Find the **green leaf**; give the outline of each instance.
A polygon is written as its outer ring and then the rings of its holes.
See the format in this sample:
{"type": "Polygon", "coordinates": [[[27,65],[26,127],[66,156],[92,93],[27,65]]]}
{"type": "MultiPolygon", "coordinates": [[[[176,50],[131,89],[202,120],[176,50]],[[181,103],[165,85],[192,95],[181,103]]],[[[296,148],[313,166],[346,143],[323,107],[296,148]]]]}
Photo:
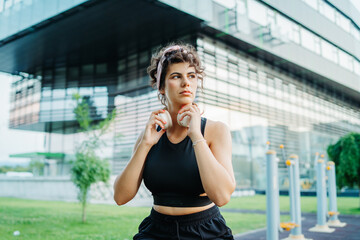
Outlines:
{"type": "Polygon", "coordinates": [[[327,151],[330,158],[335,163],[336,169],[337,180],[337,184],[340,188],[345,186],[352,187],[356,184],[359,188],[360,186],[360,134],[358,133],[350,133],[338,139],[338,142],[333,145],[329,145],[327,151]]]}

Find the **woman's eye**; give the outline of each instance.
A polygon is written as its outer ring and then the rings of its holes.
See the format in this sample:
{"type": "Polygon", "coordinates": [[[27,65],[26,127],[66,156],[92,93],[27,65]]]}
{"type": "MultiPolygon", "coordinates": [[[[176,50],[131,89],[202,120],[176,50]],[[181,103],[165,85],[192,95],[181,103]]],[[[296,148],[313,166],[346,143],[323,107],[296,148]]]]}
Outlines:
{"type": "Polygon", "coordinates": [[[189,78],[196,78],[196,76],[194,75],[190,75],[189,78]]]}

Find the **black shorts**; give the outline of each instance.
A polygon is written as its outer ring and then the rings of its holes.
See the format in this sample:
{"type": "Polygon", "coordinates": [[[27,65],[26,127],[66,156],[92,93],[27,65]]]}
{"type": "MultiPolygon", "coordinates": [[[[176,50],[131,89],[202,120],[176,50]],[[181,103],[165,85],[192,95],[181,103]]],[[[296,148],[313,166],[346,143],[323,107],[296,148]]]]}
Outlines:
{"type": "Polygon", "coordinates": [[[139,227],[139,233],[136,234],[133,239],[136,240],[140,239],[145,240],[168,240],[172,239],[191,240],[197,239],[206,240],[234,239],[231,230],[227,225],[217,206],[211,208],[204,211],[192,214],[179,216],[164,215],[152,209],[150,215],[143,220],[139,227]]]}

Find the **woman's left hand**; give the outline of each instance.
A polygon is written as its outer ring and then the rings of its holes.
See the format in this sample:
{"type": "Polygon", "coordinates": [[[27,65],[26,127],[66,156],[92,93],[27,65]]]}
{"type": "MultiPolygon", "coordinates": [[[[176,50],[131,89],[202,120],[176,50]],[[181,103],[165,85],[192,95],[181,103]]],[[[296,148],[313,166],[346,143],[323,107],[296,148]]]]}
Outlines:
{"type": "Polygon", "coordinates": [[[182,121],[185,116],[189,116],[190,120],[189,119],[189,123],[187,135],[193,140],[197,140],[202,138],[203,137],[201,131],[201,116],[199,108],[194,104],[184,105],[179,111],[178,114],[184,113],[182,117],[178,120],[182,121]]]}

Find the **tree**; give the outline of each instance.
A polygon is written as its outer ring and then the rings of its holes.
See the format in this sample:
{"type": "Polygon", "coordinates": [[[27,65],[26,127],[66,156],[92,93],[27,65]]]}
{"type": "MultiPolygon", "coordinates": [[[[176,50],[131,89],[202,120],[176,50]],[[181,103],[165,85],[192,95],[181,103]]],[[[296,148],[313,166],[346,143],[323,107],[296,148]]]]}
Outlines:
{"type": "MultiPolygon", "coordinates": [[[[350,133],[338,139],[338,142],[333,145],[329,145],[327,149],[328,154],[331,160],[335,163],[336,169],[337,181],[337,185],[341,188],[345,186],[352,187],[356,184],[360,190],[360,133],[350,133]]],[[[360,198],[360,191],[359,192],[359,200],[360,198]]],[[[360,201],[359,203],[359,209],[360,207],[360,201]]]]}
{"type": "Polygon", "coordinates": [[[30,161],[29,168],[33,170],[32,171],[35,176],[43,175],[44,173],[44,165],[45,167],[44,161],[43,161],[39,159],[33,159],[30,161]]]}
{"type": "Polygon", "coordinates": [[[109,128],[115,119],[116,115],[115,108],[107,117],[107,118],[95,124],[90,116],[94,115],[90,111],[91,109],[89,99],[81,97],[79,94],[74,94],[72,99],[76,100],[76,106],[74,109],[75,116],[80,128],[80,132],[84,133],[86,137],[86,140],[82,141],[80,145],[75,148],[75,160],[73,163],[71,170],[71,175],[73,183],[75,184],[79,191],[78,198],[82,205],[82,222],[86,222],[86,208],[88,192],[92,184],[101,181],[106,183],[110,177],[110,170],[109,165],[106,159],[103,159],[97,155],[97,150],[107,144],[101,138],[104,134],[108,133],[109,128]]]}
{"type": "Polygon", "coordinates": [[[1,166],[0,169],[0,174],[4,174],[11,171],[16,172],[26,172],[31,171],[31,168],[30,167],[26,167],[18,165],[16,166],[1,166]]]}

